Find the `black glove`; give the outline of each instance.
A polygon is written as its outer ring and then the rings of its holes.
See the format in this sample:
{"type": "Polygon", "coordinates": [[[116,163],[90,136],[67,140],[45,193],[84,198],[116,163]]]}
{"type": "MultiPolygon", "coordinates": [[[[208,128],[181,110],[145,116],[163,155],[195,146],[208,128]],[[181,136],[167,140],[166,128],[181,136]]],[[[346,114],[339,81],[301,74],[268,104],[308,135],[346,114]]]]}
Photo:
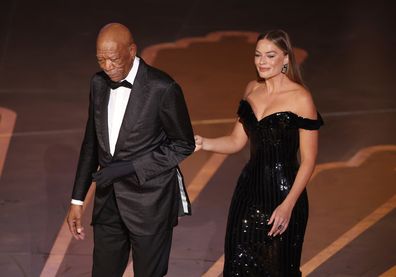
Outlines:
{"type": "Polygon", "coordinates": [[[118,162],[113,162],[108,165],[108,166],[101,169],[95,173],[92,174],[93,179],[96,181],[97,186],[102,186],[100,187],[106,186],[112,183],[117,179],[124,176],[131,175],[135,173],[135,169],[132,162],[130,161],[116,161],[118,162]]]}

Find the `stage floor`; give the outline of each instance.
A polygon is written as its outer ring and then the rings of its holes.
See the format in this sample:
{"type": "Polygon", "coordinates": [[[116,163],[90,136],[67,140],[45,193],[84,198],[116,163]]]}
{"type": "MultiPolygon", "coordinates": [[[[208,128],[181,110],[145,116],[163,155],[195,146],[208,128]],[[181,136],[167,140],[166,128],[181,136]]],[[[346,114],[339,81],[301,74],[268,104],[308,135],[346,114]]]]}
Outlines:
{"type": "MultiPolygon", "coordinates": [[[[255,39],[259,32],[275,28],[285,29],[290,34],[303,69],[303,74],[325,123],[320,132],[320,146],[317,169],[309,185],[310,215],[301,265],[305,276],[396,276],[396,149],[394,68],[395,24],[389,7],[376,1],[303,5],[295,2],[231,1],[147,1],[133,4],[129,1],[90,1],[82,3],[46,0],[32,3],[4,0],[0,23],[0,275],[9,277],[26,276],[90,276],[92,252],[91,203],[87,205],[83,220],[88,237],[83,242],[72,240],[64,223],[69,203],[87,112],[89,79],[98,69],[95,56],[95,39],[98,30],[108,22],[120,22],[132,28],[142,59],[167,72],[182,86],[189,109],[195,133],[212,137],[229,133],[236,119],[236,111],[247,82],[255,78],[253,63],[255,39]]],[[[240,171],[250,156],[247,147],[237,154],[228,156],[201,152],[195,153],[181,164],[192,202],[193,216],[181,218],[175,230],[168,277],[221,276],[223,248],[228,206],[240,171]]],[[[124,276],[133,276],[129,267],[124,276]]]]}

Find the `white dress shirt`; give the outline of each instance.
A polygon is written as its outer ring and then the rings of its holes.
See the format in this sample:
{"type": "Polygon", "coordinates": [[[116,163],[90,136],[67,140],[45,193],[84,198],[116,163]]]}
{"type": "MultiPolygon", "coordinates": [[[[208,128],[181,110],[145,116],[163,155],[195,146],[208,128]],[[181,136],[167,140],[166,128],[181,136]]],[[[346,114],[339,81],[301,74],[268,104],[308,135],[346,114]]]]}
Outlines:
{"type": "MultiPolygon", "coordinates": [[[[115,148],[121,126],[130,95],[131,89],[124,87],[119,87],[119,88],[110,90],[110,96],[108,106],[108,124],[109,138],[110,154],[114,155],[115,148]]],[[[125,79],[133,85],[137,72],[140,60],[137,56],[134,60],[132,68],[129,73],[125,79]]]]}
{"type": "MultiPolygon", "coordinates": [[[[115,148],[121,126],[124,116],[131,92],[131,88],[122,87],[122,86],[116,89],[110,89],[110,94],[108,106],[108,124],[109,138],[110,154],[114,155],[115,148]]],[[[133,85],[138,69],[140,61],[139,57],[135,57],[133,62],[133,66],[125,79],[133,85]]],[[[71,203],[77,205],[83,205],[83,201],[72,199],[71,203]]]]}

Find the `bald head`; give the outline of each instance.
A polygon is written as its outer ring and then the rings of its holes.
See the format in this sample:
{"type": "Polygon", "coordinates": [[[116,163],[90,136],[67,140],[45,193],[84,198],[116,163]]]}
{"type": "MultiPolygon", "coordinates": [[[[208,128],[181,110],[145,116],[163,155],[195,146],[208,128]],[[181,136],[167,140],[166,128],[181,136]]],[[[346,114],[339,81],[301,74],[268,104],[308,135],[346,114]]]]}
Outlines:
{"type": "Polygon", "coordinates": [[[98,64],[107,75],[114,81],[119,81],[125,79],[131,69],[136,52],[137,49],[130,31],[127,27],[119,23],[111,23],[104,26],[100,31],[97,38],[97,56],[98,64]]]}
{"type": "Polygon", "coordinates": [[[112,42],[127,46],[128,46],[134,43],[132,35],[129,29],[125,26],[119,23],[112,23],[105,25],[100,31],[98,35],[97,42],[98,43],[102,43],[111,41],[112,42]]]}

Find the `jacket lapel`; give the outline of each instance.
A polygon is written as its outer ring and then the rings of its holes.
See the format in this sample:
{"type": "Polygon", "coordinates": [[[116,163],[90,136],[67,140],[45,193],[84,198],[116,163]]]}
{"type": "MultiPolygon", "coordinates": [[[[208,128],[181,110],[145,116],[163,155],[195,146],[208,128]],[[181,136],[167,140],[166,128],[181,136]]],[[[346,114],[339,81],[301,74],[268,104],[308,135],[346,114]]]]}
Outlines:
{"type": "Polygon", "coordinates": [[[147,88],[147,84],[146,80],[147,76],[147,67],[142,58],[140,62],[137,74],[135,78],[134,82],[125,112],[116,145],[114,155],[115,157],[121,148],[122,148],[131,132],[136,122],[142,114],[141,111],[142,111],[148,95],[146,92],[147,88]]]}
{"type": "Polygon", "coordinates": [[[108,123],[108,105],[110,93],[110,90],[104,78],[98,89],[100,97],[97,106],[95,114],[97,120],[95,120],[95,125],[97,132],[98,137],[98,141],[101,147],[107,151],[111,156],[109,144],[108,123]]]}

